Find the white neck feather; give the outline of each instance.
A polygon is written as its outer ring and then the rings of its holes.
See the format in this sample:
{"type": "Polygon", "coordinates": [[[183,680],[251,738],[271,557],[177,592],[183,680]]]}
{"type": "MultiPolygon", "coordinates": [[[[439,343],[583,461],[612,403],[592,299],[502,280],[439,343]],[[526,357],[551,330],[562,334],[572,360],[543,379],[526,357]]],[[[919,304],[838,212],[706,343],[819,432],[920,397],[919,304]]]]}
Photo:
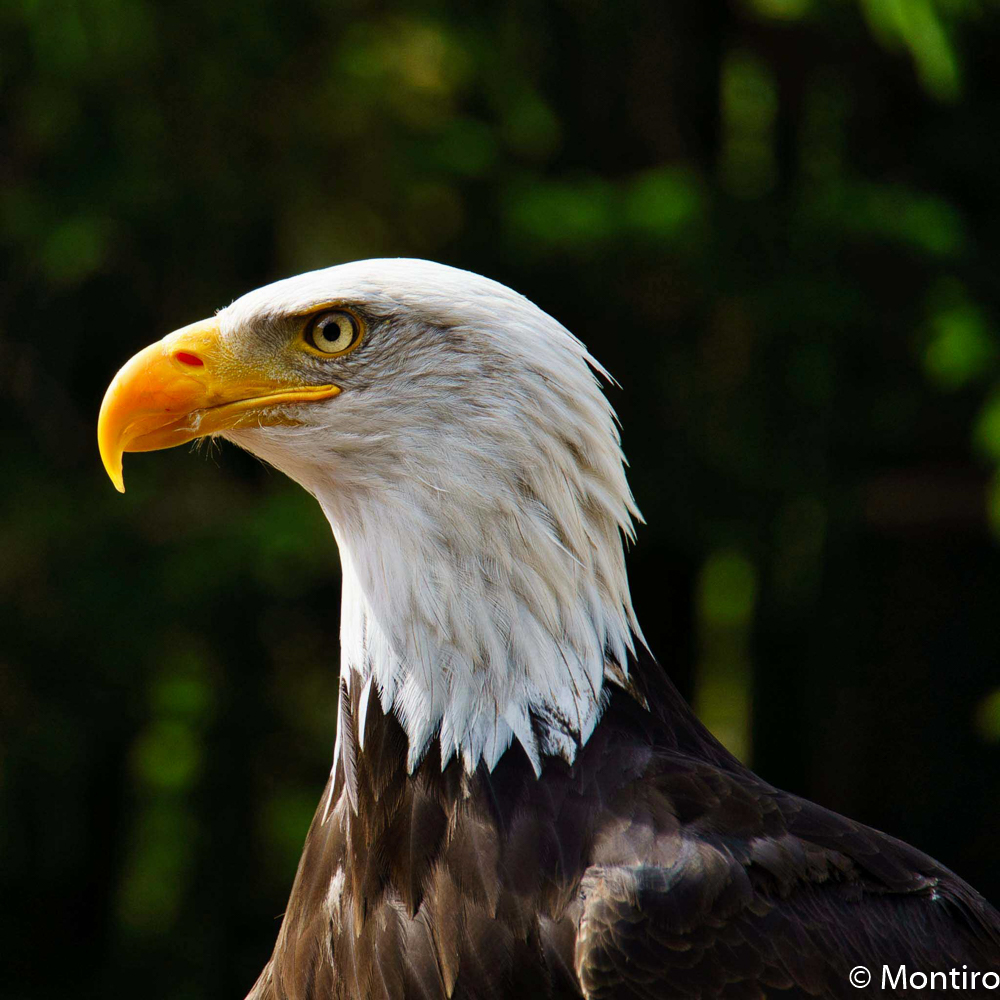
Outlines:
{"type": "MultiPolygon", "coordinates": [[[[592,732],[605,702],[604,681],[621,679],[638,627],[631,608],[621,555],[622,543],[617,522],[591,523],[574,510],[577,538],[570,538],[544,505],[511,496],[509,511],[480,511],[481,518],[457,509],[452,495],[427,485],[344,511],[341,491],[319,500],[333,527],[342,559],[341,671],[348,684],[363,682],[362,712],[373,690],[385,713],[395,712],[409,738],[408,768],[417,766],[432,740],[439,739],[442,765],[458,754],[470,773],[482,759],[490,770],[514,739],[520,743],[537,772],[543,755],[556,754],[570,761],[592,732]]],[[[534,474],[547,479],[554,470],[537,467],[534,474]]],[[[359,726],[362,752],[364,726],[359,726]]]]}
{"type": "Polygon", "coordinates": [[[592,732],[604,705],[604,680],[622,676],[639,627],[634,618],[624,564],[623,532],[630,532],[630,505],[616,439],[598,442],[581,433],[574,448],[560,435],[548,437],[544,419],[528,430],[532,447],[497,452],[471,429],[466,439],[444,435],[437,461],[411,453],[412,472],[398,466],[399,454],[383,469],[371,459],[355,481],[344,470],[330,489],[316,491],[339,544],[343,573],[341,670],[348,682],[353,675],[374,690],[385,713],[394,712],[409,736],[409,768],[417,766],[433,738],[439,739],[443,765],[457,754],[472,772],[481,758],[490,770],[514,739],[519,742],[538,772],[543,754],[556,754],[570,761],[592,732]],[[437,482],[425,477],[434,468],[437,482]]]}

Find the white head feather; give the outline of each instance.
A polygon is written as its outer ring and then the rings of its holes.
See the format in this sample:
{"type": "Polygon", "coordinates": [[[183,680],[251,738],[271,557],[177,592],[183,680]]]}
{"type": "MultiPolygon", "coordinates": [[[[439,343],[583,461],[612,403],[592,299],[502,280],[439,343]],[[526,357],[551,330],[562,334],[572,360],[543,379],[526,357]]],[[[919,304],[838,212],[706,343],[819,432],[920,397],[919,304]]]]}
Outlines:
{"type": "Polygon", "coordinates": [[[394,712],[407,732],[411,770],[437,738],[443,764],[459,753],[470,772],[482,760],[491,769],[513,740],[518,740],[538,771],[544,753],[572,758],[590,735],[602,711],[604,683],[623,676],[637,627],[624,564],[623,539],[631,539],[637,511],[627,484],[614,414],[596,379],[606,372],[565,328],[521,295],[479,275],[424,261],[391,259],[362,261],[301,275],[251,292],[218,314],[226,338],[265,337],[287,316],[335,302],[355,308],[369,327],[363,344],[351,354],[325,362],[324,378],[344,388],[336,399],[301,407],[301,426],[242,429],[224,435],[287,473],[318,498],[339,544],[343,571],[341,672],[374,686],[385,712],[394,712]]]}

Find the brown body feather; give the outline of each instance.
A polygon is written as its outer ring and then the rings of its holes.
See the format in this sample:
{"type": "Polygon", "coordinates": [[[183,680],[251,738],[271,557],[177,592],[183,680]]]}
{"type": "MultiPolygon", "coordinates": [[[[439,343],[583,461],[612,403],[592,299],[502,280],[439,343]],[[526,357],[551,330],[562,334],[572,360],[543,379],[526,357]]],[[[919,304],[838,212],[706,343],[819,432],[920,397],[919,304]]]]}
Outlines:
{"type": "Polygon", "coordinates": [[[482,765],[469,776],[455,760],[442,770],[435,745],[412,776],[406,771],[407,739],[394,717],[383,715],[374,697],[367,710],[363,751],[358,750],[359,682],[341,717],[342,760],[354,761],[353,774],[339,764],[309,833],[274,953],[249,1000],[554,998],[851,997],[882,994],[878,973],[883,964],[926,970],[1000,970],[1000,916],[974,890],[936,862],[899,841],[767,785],[730,756],[698,722],[654,661],[632,664],[637,692],[615,690],[601,722],[572,765],[548,758],[538,779],[520,748],[512,746],[491,773],[482,765]],[[858,964],[876,973],[867,992],[851,986],[847,973],[858,964]]]}

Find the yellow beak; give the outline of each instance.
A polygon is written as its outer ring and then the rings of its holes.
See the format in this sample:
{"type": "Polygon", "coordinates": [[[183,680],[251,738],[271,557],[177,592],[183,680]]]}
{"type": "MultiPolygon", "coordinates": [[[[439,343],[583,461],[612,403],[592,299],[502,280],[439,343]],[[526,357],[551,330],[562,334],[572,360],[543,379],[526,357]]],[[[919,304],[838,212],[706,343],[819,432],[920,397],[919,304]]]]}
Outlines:
{"type": "Polygon", "coordinates": [[[281,376],[255,371],[225,348],[217,322],[212,320],[190,325],[145,348],[128,361],[116,375],[104,396],[98,423],[98,442],[104,467],[118,491],[123,492],[122,453],[165,449],[227,429],[292,423],[296,422],[280,410],[282,404],[330,399],[341,391],[336,385],[305,386],[292,383],[281,376]]]}

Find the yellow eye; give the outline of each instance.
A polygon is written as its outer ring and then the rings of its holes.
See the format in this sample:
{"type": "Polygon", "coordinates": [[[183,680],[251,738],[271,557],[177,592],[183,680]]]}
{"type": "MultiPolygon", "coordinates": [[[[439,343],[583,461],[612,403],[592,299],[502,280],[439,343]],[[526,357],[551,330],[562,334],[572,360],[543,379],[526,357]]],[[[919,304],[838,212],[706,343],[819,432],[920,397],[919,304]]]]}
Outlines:
{"type": "Polygon", "coordinates": [[[318,314],[311,319],[304,332],[304,339],[308,345],[325,354],[338,355],[347,351],[357,343],[361,333],[361,325],[357,318],[349,312],[342,310],[329,310],[318,314]]]}

